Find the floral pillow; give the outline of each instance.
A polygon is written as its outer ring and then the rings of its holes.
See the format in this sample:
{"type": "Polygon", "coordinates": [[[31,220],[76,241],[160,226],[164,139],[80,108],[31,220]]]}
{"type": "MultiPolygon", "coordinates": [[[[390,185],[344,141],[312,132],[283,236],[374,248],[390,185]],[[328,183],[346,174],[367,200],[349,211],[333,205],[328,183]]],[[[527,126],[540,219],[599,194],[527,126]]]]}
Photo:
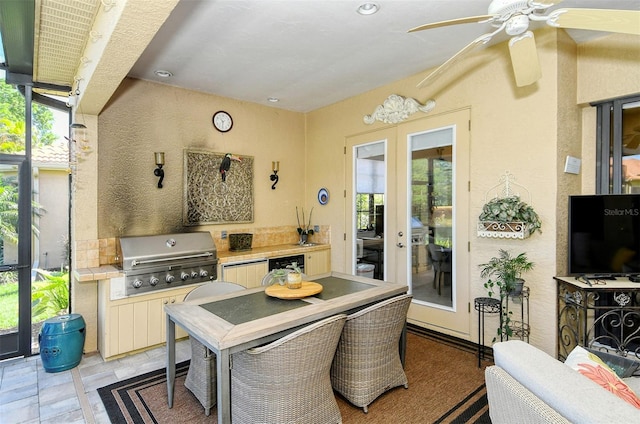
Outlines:
{"type": "Polygon", "coordinates": [[[637,408],[640,409],[640,399],[625,382],[620,379],[599,357],[589,352],[580,346],[576,346],[566,359],[564,363],[601,386],[637,408]]]}

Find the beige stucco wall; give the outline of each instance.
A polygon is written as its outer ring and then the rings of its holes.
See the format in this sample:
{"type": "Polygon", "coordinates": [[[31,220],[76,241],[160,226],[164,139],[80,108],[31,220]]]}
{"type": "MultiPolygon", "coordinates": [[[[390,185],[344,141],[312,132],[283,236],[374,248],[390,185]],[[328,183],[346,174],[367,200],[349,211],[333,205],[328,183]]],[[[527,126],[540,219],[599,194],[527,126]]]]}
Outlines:
{"type": "Polygon", "coordinates": [[[66,257],[65,240],[68,234],[69,210],[67,205],[69,182],[69,175],[66,168],[54,169],[38,168],[36,179],[34,183],[34,198],[45,210],[41,217],[36,218],[39,230],[39,235],[34,241],[33,259],[38,262],[37,267],[45,269],[55,269],[60,270],[62,266],[67,266],[66,257]]]}

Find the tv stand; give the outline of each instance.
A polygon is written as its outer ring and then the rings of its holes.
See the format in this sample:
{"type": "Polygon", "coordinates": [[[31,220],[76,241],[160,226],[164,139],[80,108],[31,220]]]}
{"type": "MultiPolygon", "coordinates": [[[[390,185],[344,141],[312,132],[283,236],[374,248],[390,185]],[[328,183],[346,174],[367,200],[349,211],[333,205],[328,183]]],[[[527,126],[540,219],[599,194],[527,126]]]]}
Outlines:
{"type": "Polygon", "coordinates": [[[557,283],[558,359],[564,360],[577,344],[586,348],[593,345],[604,346],[615,353],[632,356],[636,359],[640,359],[640,284],[631,281],[625,276],[619,276],[614,280],[606,280],[598,276],[599,283],[595,283],[596,277],[591,284],[586,280],[573,277],[554,277],[557,283]]]}

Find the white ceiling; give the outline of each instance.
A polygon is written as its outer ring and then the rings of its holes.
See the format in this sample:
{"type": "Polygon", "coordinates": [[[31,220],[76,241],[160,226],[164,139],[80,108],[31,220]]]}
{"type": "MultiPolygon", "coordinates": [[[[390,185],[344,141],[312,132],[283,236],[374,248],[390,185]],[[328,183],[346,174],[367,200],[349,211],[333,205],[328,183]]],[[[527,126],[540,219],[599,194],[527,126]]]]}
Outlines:
{"type": "MultiPolygon", "coordinates": [[[[375,0],[381,7],[377,14],[365,16],[356,13],[357,6],[365,1],[343,0],[181,0],[165,23],[130,71],[129,76],[294,111],[307,112],[424,71],[441,64],[472,40],[492,29],[489,24],[465,24],[408,34],[407,30],[422,24],[463,17],[487,14],[488,0],[375,0]],[[165,80],[153,74],[156,69],[169,70],[174,76],[165,80]],[[270,97],[280,98],[280,102],[273,104],[266,100],[270,97]]],[[[640,9],[640,0],[566,0],[553,8],[562,7],[640,9]]],[[[569,34],[579,42],[602,33],[573,30],[569,34]]]]}

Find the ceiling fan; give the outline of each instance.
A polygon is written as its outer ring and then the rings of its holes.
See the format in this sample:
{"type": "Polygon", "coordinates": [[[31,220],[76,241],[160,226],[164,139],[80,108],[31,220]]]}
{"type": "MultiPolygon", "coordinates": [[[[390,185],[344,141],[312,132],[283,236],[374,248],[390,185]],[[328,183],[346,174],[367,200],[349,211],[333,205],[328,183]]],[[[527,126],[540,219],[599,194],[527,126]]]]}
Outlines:
{"type": "Polygon", "coordinates": [[[475,39],[434,71],[418,84],[418,87],[424,87],[447,69],[455,62],[476,47],[488,43],[494,36],[502,31],[512,37],[509,41],[509,48],[517,87],[521,87],[533,84],[542,77],[533,33],[529,28],[531,22],[543,22],[552,27],[560,28],[602,31],[640,35],[640,11],[626,10],[571,8],[557,9],[546,15],[544,13],[547,9],[561,2],[563,0],[493,0],[489,5],[487,15],[474,16],[427,24],[411,29],[407,32],[414,32],[453,25],[472,23],[489,23],[496,29],[475,39]]]}

